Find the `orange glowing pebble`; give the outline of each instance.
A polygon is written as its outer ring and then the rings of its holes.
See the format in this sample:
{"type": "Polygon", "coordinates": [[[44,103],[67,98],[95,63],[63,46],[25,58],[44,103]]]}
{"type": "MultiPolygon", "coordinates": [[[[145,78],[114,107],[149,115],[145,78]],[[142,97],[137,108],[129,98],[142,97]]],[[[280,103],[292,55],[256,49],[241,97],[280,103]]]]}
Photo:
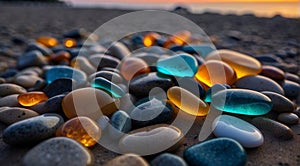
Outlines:
{"type": "Polygon", "coordinates": [[[167,40],[164,45],[165,48],[168,48],[173,45],[184,45],[190,40],[191,36],[191,32],[190,32],[186,30],[182,30],[184,31],[180,31],[174,34],[170,37],[167,40]]]}
{"type": "Polygon", "coordinates": [[[37,38],[36,41],[37,42],[47,47],[52,47],[57,46],[59,42],[58,41],[58,40],[52,37],[46,36],[41,36],[37,38]]]}
{"type": "Polygon", "coordinates": [[[235,71],[238,79],[242,77],[254,75],[256,75],[262,71],[262,66],[260,62],[254,58],[245,54],[240,53],[235,51],[223,49],[224,50],[217,50],[210,53],[206,58],[207,61],[213,60],[217,60],[222,61],[226,63],[232,67],[235,71]]]}
{"type": "Polygon", "coordinates": [[[50,55],[50,59],[55,62],[68,61],[69,61],[69,60],[71,56],[69,52],[65,51],[62,51],[58,52],[54,54],[50,55]]]}
{"type": "Polygon", "coordinates": [[[167,92],[167,96],[170,101],[171,102],[181,110],[189,114],[196,116],[204,116],[208,114],[209,109],[209,105],[203,101],[201,99],[190,92],[180,87],[176,86],[169,88],[167,92]]]}
{"type": "Polygon", "coordinates": [[[147,47],[153,46],[156,42],[157,40],[158,39],[162,37],[157,33],[153,32],[149,32],[151,33],[146,34],[143,40],[143,44],[147,47]]]}
{"type": "Polygon", "coordinates": [[[75,47],[77,42],[76,41],[76,40],[69,38],[68,38],[64,40],[64,46],[68,48],[70,48],[75,47]]]}
{"type": "Polygon", "coordinates": [[[97,142],[101,137],[101,130],[98,126],[94,121],[87,117],[76,117],[71,119],[64,123],[61,127],[57,129],[56,134],[57,137],[61,136],[66,137],[73,139],[77,141],[86,147],[90,147],[96,144],[97,142]]]}
{"type": "Polygon", "coordinates": [[[150,68],[147,63],[143,60],[138,58],[133,57],[129,57],[129,58],[124,59],[121,64],[120,71],[122,75],[126,80],[130,80],[134,77],[138,75],[139,75],[151,72],[150,71],[150,68]]]}
{"type": "Polygon", "coordinates": [[[17,98],[18,102],[23,106],[33,106],[41,102],[48,100],[48,98],[44,92],[27,92],[29,93],[20,94],[17,98]]]}
{"type": "Polygon", "coordinates": [[[211,60],[212,61],[208,61],[200,66],[195,76],[198,81],[203,84],[209,87],[213,86],[215,84],[225,84],[232,85],[236,80],[236,75],[234,70],[227,64],[221,61],[211,60]]]}

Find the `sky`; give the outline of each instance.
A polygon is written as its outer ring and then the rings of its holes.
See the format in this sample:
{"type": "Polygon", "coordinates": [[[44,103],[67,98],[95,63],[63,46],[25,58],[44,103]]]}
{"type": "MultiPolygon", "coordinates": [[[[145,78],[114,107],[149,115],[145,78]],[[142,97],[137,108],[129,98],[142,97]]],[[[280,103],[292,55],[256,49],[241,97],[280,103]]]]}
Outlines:
{"type": "Polygon", "coordinates": [[[86,2],[91,3],[104,2],[108,2],[113,3],[111,2],[116,2],[129,3],[127,2],[139,3],[139,2],[143,3],[147,2],[148,3],[189,3],[206,2],[226,2],[299,2],[299,0],[150,0],[152,1],[146,0],[66,0],[64,1],[69,1],[75,3],[79,3],[86,2]]]}

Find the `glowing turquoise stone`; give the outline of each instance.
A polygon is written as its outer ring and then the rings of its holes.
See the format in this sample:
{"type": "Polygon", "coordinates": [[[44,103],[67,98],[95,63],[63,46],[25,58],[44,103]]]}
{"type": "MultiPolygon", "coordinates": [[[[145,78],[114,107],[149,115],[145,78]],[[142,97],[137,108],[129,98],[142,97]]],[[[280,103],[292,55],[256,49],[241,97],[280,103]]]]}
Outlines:
{"type": "Polygon", "coordinates": [[[86,74],[83,72],[77,69],[66,66],[58,65],[59,66],[54,66],[47,70],[45,74],[46,80],[48,84],[52,83],[55,80],[61,78],[70,78],[76,81],[77,83],[82,84],[86,82],[87,78],[86,74]]]}
{"type": "Polygon", "coordinates": [[[91,83],[91,87],[92,87],[104,90],[110,93],[115,97],[117,98],[121,98],[124,94],[125,96],[125,92],[117,85],[102,77],[98,77],[94,79],[91,83]]]}
{"type": "Polygon", "coordinates": [[[218,92],[222,90],[229,89],[231,88],[226,86],[227,85],[221,84],[216,84],[212,86],[212,87],[207,90],[204,100],[206,102],[211,102],[211,98],[212,94],[216,94],[218,92]]]}
{"type": "Polygon", "coordinates": [[[176,54],[178,55],[171,56],[167,58],[157,61],[156,65],[158,72],[168,75],[176,76],[181,77],[193,77],[196,72],[197,72],[198,66],[197,60],[192,56],[188,54],[176,54]]]}
{"type": "Polygon", "coordinates": [[[270,98],[263,94],[252,90],[240,89],[226,89],[228,90],[223,90],[217,93],[212,96],[212,105],[219,110],[226,112],[238,114],[249,115],[263,115],[267,113],[271,110],[272,106],[272,103],[270,98]]]}

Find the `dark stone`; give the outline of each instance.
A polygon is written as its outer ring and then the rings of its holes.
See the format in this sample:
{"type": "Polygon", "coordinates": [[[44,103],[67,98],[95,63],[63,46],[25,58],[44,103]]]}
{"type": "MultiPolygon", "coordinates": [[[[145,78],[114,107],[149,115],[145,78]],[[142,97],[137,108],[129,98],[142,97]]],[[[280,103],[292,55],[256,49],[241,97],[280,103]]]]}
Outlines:
{"type": "Polygon", "coordinates": [[[74,86],[75,82],[73,79],[67,78],[60,78],[55,80],[43,89],[43,90],[48,97],[50,98],[54,96],[70,92],[72,91],[72,87],[74,86]]]}

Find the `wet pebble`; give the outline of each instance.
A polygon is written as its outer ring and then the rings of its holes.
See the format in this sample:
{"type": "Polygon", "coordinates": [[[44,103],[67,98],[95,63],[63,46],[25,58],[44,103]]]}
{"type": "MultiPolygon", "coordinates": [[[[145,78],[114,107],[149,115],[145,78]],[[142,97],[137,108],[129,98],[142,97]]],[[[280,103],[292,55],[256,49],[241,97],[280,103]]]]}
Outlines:
{"type": "Polygon", "coordinates": [[[0,113],[0,121],[5,124],[8,125],[10,125],[19,121],[30,118],[36,116],[40,115],[34,111],[33,111],[29,109],[17,107],[8,107],[6,108],[1,110],[0,113]]]}
{"type": "Polygon", "coordinates": [[[296,114],[292,113],[282,113],[280,114],[279,114],[277,119],[281,122],[287,125],[291,125],[298,124],[299,120],[299,118],[296,114]]]}
{"type": "Polygon", "coordinates": [[[0,97],[3,97],[14,94],[20,94],[28,92],[25,90],[27,89],[25,89],[22,87],[18,85],[9,83],[4,83],[6,84],[0,84],[0,97]]]}
{"type": "Polygon", "coordinates": [[[62,125],[63,121],[62,117],[56,114],[45,114],[38,116],[34,117],[20,121],[9,126],[4,130],[3,135],[3,141],[8,144],[13,145],[25,145],[29,143],[36,143],[45,139],[52,137],[59,126],[62,125]]]}
{"type": "Polygon", "coordinates": [[[52,138],[45,141],[39,144],[32,149],[28,152],[27,152],[22,161],[24,166],[41,166],[39,165],[48,166],[64,166],[68,165],[77,166],[82,166],[93,165],[94,161],[94,158],[92,153],[87,149],[81,145],[77,142],[71,139],[63,137],[58,137],[56,138],[52,138]]]}

